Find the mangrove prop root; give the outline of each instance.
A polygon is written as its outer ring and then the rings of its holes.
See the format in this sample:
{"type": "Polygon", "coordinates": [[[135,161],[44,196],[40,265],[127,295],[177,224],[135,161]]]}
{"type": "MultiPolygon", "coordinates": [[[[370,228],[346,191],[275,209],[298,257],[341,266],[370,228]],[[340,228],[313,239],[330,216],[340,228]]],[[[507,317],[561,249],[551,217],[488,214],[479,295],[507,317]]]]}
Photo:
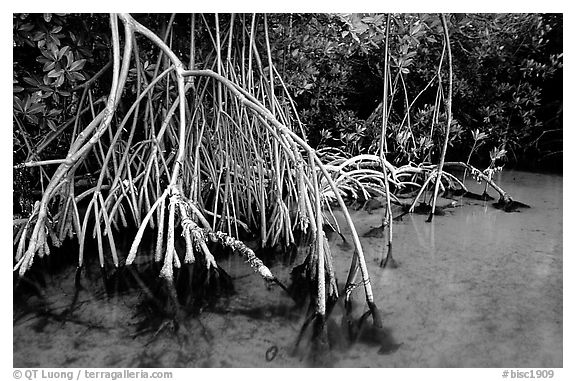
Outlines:
{"type": "Polygon", "coordinates": [[[275,283],[283,289],[287,294],[288,295],[296,302],[298,301],[294,298],[292,296],[288,289],[281,281],[276,278],[274,278],[273,282],[275,283]]]}
{"type": "Polygon", "coordinates": [[[105,291],[108,296],[112,296],[112,291],[110,287],[109,283],[107,280],[107,276],[108,278],[107,272],[105,268],[105,266],[100,266],[101,278],[102,278],[103,286],[105,291]]]}
{"type": "Polygon", "coordinates": [[[371,312],[374,326],[381,328],[383,328],[381,315],[378,308],[377,307],[374,302],[368,302],[369,310],[371,312]]]}
{"type": "MultiPolygon", "coordinates": [[[[341,191],[314,149],[303,138],[292,131],[285,119],[277,116],[271,92],[271,111],[259,101],[259,96],[246,90],[227,76],[210,70],[185,70],[183,64],[172,49],[155,34],[132,18],[129,14],[112,14],[110,18],[113,50],[112,69],[112,84],[105,108],[79,134],[71,146],[68,155],[60,164],[43,194],[30,237],[27,243],[25,233],[14,271],[20,269],[20,276],[29,270],[36,255],[40,257],[49,251],[47,236],[54,237],[49,230],[50,217],[48,207],[64,179],[74,179],[73,173],[100,143],[100,139],[109,130],[114,137],[107,153],[98,152],[102,171],[93,193],[93,200],[80,230],[76,227],[81,243],[79,261],[82,265],[83,246],[89,219],[94,218],[98,236],[100,260],[103,265],[101,220],[105,223],[104,235],[109,239],[115,266],[116,261],[110,223],[116,224],[115,217],[111,212],[113,198],[102,198],[103,180],[112,180],[112,188],[123,192],[110,191],[111,197],[122,197],[125,201],[114,203],[119,206],[118,213],[127,207],[139,229],[126,261],[127,266],[132,263],[144,231],[149,223],[154,229],[152,215],[160,208],[159,216],[163,216],[165,199],[170,195],[167,222],[160,221],[159,230],[168,227],[167,237],[157,237],[167,248],[165,253],[159,253],[157,257],[165,256],[161,276],[168,280],[173,280],[173,267],[179,268],[179,258],[174,249],[174,229],[176,208],[174,196],[182,195],[183,183],[189,180],[192,166],[199,168],[199,162],[191,163],[187,136],[190,124],[186,114],[186,92],[194,86],[193,78],[200,77],[216,81],[219,87],[234,98],[243,115],[250,115],[257,124],[258,129],[269,136],[288,163],[302,163],[302,149],[310,160],[307,170],[298,171],[298,185],[307,203],[301,203],[303,216],[298,220],[304,224],[317,218],[319,228],[322,224],[321,205],[323,195],[317,183],[312,190],[310,183],[302,180],[309,178],[310,173],[319,173],[312,179],[326,182],[344,211],[346,220],[351,229],[367,300],[371,302],[373,298],[368,272],[359,238],[341,195],[341,191]],[[112,129],[117,106],[125,87],[132,60],[132,46],[136,33],[143,36],[161,49],[171,67],[164,72],[174,74],[178,93],[158,133],[153,128],[150,142],[155,143],[150,151],[154,159],[137,166],[139,173],[132,178],[133,158],[128,156],[136,147],[131,144],[132,134],[128,139],[118,166],[115,145],[124,125],[124,121],[114,134],[112,129]],[[124,50],[122,55],[118,19],[124,23],[124,50]],[[164,157],[161,149],[167,141],[174,151],[164,157]],[[160,188],[168,181],[167,190],[162,194],[160,188]],[[316,202],[316,212],[310,205],[310,199],[316,202]],[[180,116],[172,119],[177,108],[180,116]],[[165,168],[158,170],[160,161],[165,168]],[[136,180],[143,175],[144,181],[136,180]],[[147,214],[143,220],[141,214],[147,214]]],[[[196,216],[180,211],[187,247],[186,264],[194,261],[193,251],[203,254],[209,267],[216,267],[214,258],[206,246],[206,237],[217,240],[239,252],[259,275],[269,282],[276,279],[251,250],[235,239],[208,230],[202,234],[197,226],[184,221],[203,220],[195,212],[196,216]]],[[[324,295],[324,245],[318,238],[318,297],[320,311],[325,307],[324,295]]],[[[138,106],[147,91],[155,86],[152,81],[144,91],[138,90],[138,100],[130,107],[138,116],[138,106]]],[[[224,203],[229,202],[230,186],[230,172],[226,172],[224,203]]],[[[261,238],[272,237],[275,241],[280,234],[263,234],[261,238]]],[[[286,235],[290,236],[290,221],[286,218],[286,235]]],[[[203,135],[201,131],[198,135],[198,145],[202,144],[203,135]]],[[[265,233],[268,228],[264,219],[261,227],[265,233]]],[[[154,75],[156,82],[163,74],[157,76],[159,64],[154,75]]],[[[263,202],[260,209],[263,217],[266,206],[263,202]]],[[[221,216],[230,215],[224,207],[221,216]]],[[[232,134],[226,134],[224,140],[228,142],[232,134]]],[[[330,285],[333,294],[336,290],[335,283],[330,285]]],[[[79,218],[75,218],[74,225],[79,227],[79,218]]],[[[260,172],[265,173],[266,167],[259,166],[260,172]]],[[[153,115],[152,108],[143,113],[153,115]]],[[[231,110],[220,109],[219,115],[231,110]]],[[[394,179],[394,167],[390,171],[394,179]]],[[[245,125],[234,121],[234,125],[245,125]]],[[[197,188],[191,193],[197,195],[197,188]]],[[[197,202],[197,197],[190,196],[197,202]]]]}
{"type": "Polygon", "coordinates": [[[292,354],[294,357],[297,353],[301,342],[306,330],[312,321],[315,316],[315,314],[313,314],[306,318],[306,319],[303,323],[296,340],[293,349],[292,354]]]}
{"type": "Polygon", "coordinates": [[[351,308],[351,303],[350,305],[352,291],[359,285],[355,283],[356,276],[359,270],[357,258],[356,254],[354,254],[351,263],[347,279],[344,290],[345,300],[345,309],[351,308]]]}
{"type": "Polygon", "coordinates": [[[461,162],[446,162],[444,167],[458,167],[466,169],[470,172],[472,176],[478,180],[484,181],[489,185],[497,192],[499,193],[501,202],[506,203],[513,201],[512,197],[495,183],[491,178],[484,173],[478,169],[468,164],[461,162]]]}
{"type": "MultiPolygon", "coordinates": [[[[15,268],[21,276],[31,267],[35,257],[49,254],[48,238],[55,246],[58,241],[54,230],[59,230],[60,236],[75,231],[83,243],[86,229],[80,229],[80,220],[73,190],[74,173],[98,144],[107,131],[113,132],[113,122],[120,96],[123,92],[133,58],[131,45],[137,32],[162,50],[170,67],[164,72],[175,75],[178,94],[169,110],[165,109],[166,118],[157,132],[152,127],[150,141],[152,149],[144,148],[141,152],[150,152],[152,158],[137,165],[131,152],[139,159],[143,157],[131,142],[132,136],[126,141],[125,154],[118,165],[116,138],[124,128],[124,122],[120,125],[107,154],[102,154],[102,171],[97,186],[92,190],[94,203],[84,218],[87,226],[89,217],[95,220],[99,233],[101,221],[106,222],[104,232],[113,243],[110,224],[118,223],[118,215],[123,216],[125,209],[129,211],[139,229],[125,264],[131,264],[148,223],[153,228],[156,220],[150,220],[155,213],[158,217],[159,233],[167,224],[168,236],[157,235],[158,249],[168,245],[166,252],[158,251],[158,261],[164,255],[163,277],[171,281],[173,267],[179,268],[179,258],[174,249],[174,228],[176,213],[180,214],[186,246],[185,265],[195,261],[194,253],[204,255],[208,267],[217,267],[216,263],[206,244],[208,239],[231,248],[243,257],[256,272],[268,282],[281,283],[246,245],[225,233],[210,230],[201,212],[197,210],[199,189],[185,189],[194,203],[183,198],[183,186],[191,179],[199,184],[200,153],[207,149],[202,143],[211,131],[210,126],[195,132],[196,145],[189,139],[191,123],[186,114],[186,92],[201,80],[212,80],[239,108],[219,109],[218,115],[233,115],[236,111],[245,116],[229,125],[245,126],[252,119],[255,133],[264,133],[279,151],[274,155],[284,157],[287,169],[296,164],[295,172],[285,171],[279,178],[289,178],[298,189],[293,192],[299,208],[297,222],[304,230],[311,222],[316,221],[317,231],[321,231],[322,221],[320,205],[325,201],[327,188],[341,207],[352,234],[352,242],[356,249],[347,284],[347,301],[356,277],[360,271],[367,301],[373,316],[376,320],[375,309],[368,271],[359,238],[348,210],[342,198],[342,183],[338,179],[341,174],[343,179],[354,177],[343,169],[346,165],[370,161],[378,163],[382,168],[386,190],[390,243],[384,265],[392,264],[392,219],[390,203],[394,196],[390,193],[388,178],[396,190],[403,188],[399,178],[408,175],[429,174],[429,181],[437,175],[436,188],[442,187],[441,181],[452,181],[439,167],[429,166],[396,168],[382,156],[360,155],[336,166],[323,163],[316,150],[312,149],[305,139],[294,132],[285,118],[277,117],[279,110],[274,104],[274,90],[266,98],[270,101],[272,111],[259,101],[260,96],[234,82],[234,75],[206,70],[185,70],[182,62],[164,41],[127,14],[111,15],[113,54],[112,86],[104,110],[100,111],[86,127],[80,130],[67,155],[52,177],[39,203],[20,235],[15,268]],[[69,198],[59,220],[68,222],[59,229],[53,229],[48,207],[63,185],[70,184],[69,198]],[[125,25],[124,53],[121,59],[118,16],[125,25]],[[102,192],[105,188],[104,179],[113,180],[109,198],[103,199],[102,192]],[[307,166],[302,153],[307,154],[310,160],[307,166]],[[173,152],[164,154],[166,147],[174,148],[173,152]],[[164,201],[170,194],[170,203],[167,208],[164,201]],[[196,152],[195,156],[189,155],[191,145],[196,152]],[[178,108],[180,118],[172,118],[178,108]],[[114,207],[113,197],[119,197],[114,207]],[[136,164],[136,173],[130,174],[136,164]],[[165,191],[160,191],[169,181],[165,191]],[[168,221],[164,223],[164,212],[168,221]],[[317,205],[313,209],[312,200],[317,205]],[[118,213],[109,213],[116,209],[118,213]],[[138,180],[143,175],[145,180],[138,180]]],[[[248,195],[248,201],[253,196],[263,196],[270,190],[264,185],[269,178],[270,167],[264,165],[250,166],[256,162],[265,162],[269,157],[261,157],[255,147],[253,152],[246,152],[259,160],[242,160],[226,157],[226,164],[234,164],[240,169],[232,178],[255,178],[253,170],[258,170],[262,192],[248,195]],[[244,168],[238,164],[249,164],[244,168]]],[[[337,295],[337,286],[331,270],[331,257],[323,240],[323,235],[318,233],[318,296],[319,300],[326,295],[337,295]],[[328,266],[329,293],[324,292],[325,281],[320,280],[324,273],[324,261],[328,266]]],[[[458,164],[483,179],[499,192],[505,209],[512,209],[511,198],[486,175],[466,164],[458,164]]],[[[226,169],[226,183],[215,183],[216,190],[225,185],[222,204],[230,202],[228,196],[235,192],[231,186],[241,184],[244,189],[251,189],[243,183],[230,183],[230,172],[226,169]]],[[[143,91],[138,91],[140,97],[131,107],[137,116],[139,102],[164,74],[157,75],[160,65],[156,66],[155,80],[143,91]]],[[[234,222],[236,203],[222,208],[221,215],[234,222]]],[[[286,235],[290,236],[291,221],[279,212],[270,221],[289,221],[284,225],[286,235]]],[[[275,241],[281,233],[269,232],[260,238],[272,237],[275,241]]],[[[266,202],[260,204],[261,215],[265,218],[266,202]]],[[[224,135],[223,141],[229,141],[236,131],[224,135]]],[[[226,146],[219,146],[228,157],[230,143],[226,146]]],[[[269,227],[264,219],[261,227],[264,234],[269,227]]],[[[144,114],[153,116],[156,110],[148,109],[144,114]]],[[[214,173],[225,174],[219,167],[214,173]]],[[[60,192],[61,199],[65,199],[67,194],[60,192]]],[[[226,130],[225,125],[220,123],[221,130],[226,130]]],[[[275,188],[283,189],[279,182],[275,188]]],[[[386,145],[384,133],[382,145],[386,145]]],[[[134,126],[138,118],[134,116],[134,126]]],[[[451,163],[443,163],[447,168],[451,163]]],[[[321,301],[320,307],[327,304],[321,301]]]]}
{"type": "Polygon", "coordinates": [[[217,242],[224,246],[231,248],[235,252],[242,256],[251,267],[257,273],[265,280],[269,282],[279,282],[271,272],[255,254],[254,252],[241,241],[236,239],[225,233],[220,231],[215,232],[205,229],[204,234],[213,242],[217,242]]]}
{"type": "Polygon", "coordinates": [[[300,346],[302,340],[306,334],[310,324],[312,329],[311,336],[311,345],[316,346],[325,339],[324,334],[326,330],[326,319],[325,315],[320,314],[314,311],[304,322],[296,340],[292,353],[294,355],[296,355],[300,346]]]}
{"type": "Polygon", "coordinates": [[[75,290],[83,290],[84,288],[81,283],[81,278],[83,266],[79,266],[76,268],[75,275],[75,279],[74,283],[75,287],[75,290]]]}
{"type": "Polygon", "coordinates": [[[449,74],[448,75],[448,91],[445,108],[446,108],[447,119],[444,140],[439,163],[437,168],[438,174],[434,190],[432,204],[432,208],[428,218],[427,222],[431,222],[436,208],[436,204],[443,170],[445,163],[445,159],[447,150],[452,119],[453,76],[453,72],[452,53],[450,39],[446,19],[444,14],[440,14],[441,21],[444,33],[445,41],[445,45],[447,49],[448,63],[449,74]]]}
{"type": "Polygon", "coordinates": [[[505,202],[501,199],[499,201],[493,204],[497,209],[501,209],[505,211],[506,212],[512,212],[516,211],[520,208],[530,208],[530,206],[521,202],[516,201],[512,200],[505,202]]]}
{"type": "MultiPolygon", "coordinates": [[[[242,256],[248,263],[262,278],[268,282],[281,283],[271,272],[255,254],[254,252],[241,241],[234,238],[226,233],[219,231],[214,232],[209,227],[201,228],[192,219],[194,215],[198,213],[197,209],[193,206],[192,202],[184,197],[178,186],[172,186],[163,193],[163,198],[170,194],[171,209],[169,218],[172,231],[173,229],[172,224],[175,218],[174,214],[178,210],[181,215],[181,222],[184,237],[190,237],[190,239],[186,239],[186,254],[185,263],[194,263],[194,256],[188,254],[194,250],[197,252],[202,252],[205,256],[207,267],[217,267],[214,257],[209,251],[206,244],[208,240],[222,245],[231,249],[236,253],[242,256]]],[[[154,206],[145,218],[131,247],[126,263],[128,265],[132,264],[136,256],[138,246],[142,237],[145,226],[154,211],[154,206]]],[[[172,271],[166,271],[173,266],[178,267],[176,260],[177,254],[172,252],[173,258],[165,258],[163,269],[164,278],[171,281],[173,278],[172,271]]],[[[162,200],[158,199],[155,206],[158,206],[162,200]]],[[[173,251],[173,241],[170,246],[173,251]]],[[[169,234],[173,237],[173,233],[169,234]]]]}
{"type": "Polygon", "coordinates": [[[387,244],[387,253],[385,257],[380,263],[380,267],[383,268],[397,268],[398,266],[397,262],[394,259],[392,255],[392,243],[387,244]]]}
{"type": "MultiPolygon", "coordinates": [[[[504,190],[497,184],[485,172],[478,169],[469,164],[462,162],[445,162],[443,168],[461,168],[467,171],[479,182],[483,181],[500,195],[499,200],[494,206],[508,211],[517,209],[519,205],[526,205],[516,201],[504,190]]],[[[410,207],[398,216],[394,217],[394,220],[400,220],[405,214],[414,212],[422,195],[427,187],[432,181],[438,183],[438,165],[422,165],[415,167],[410,165],[401,167],[397,170],[399,175],[414,174],[422,174],[426,176],[424,181],[417,193],[410,207]]],[[[468,191],[464,185],[452,175],[444,171],[440,175],[441,181],[448,181],[448,186],[445,191],[446,196],[461,196],[486,201],[494,199],[485,192],[481,195],[476,194],[468,191]],[[452,190],[453,182],[457,183],[462,189],[452,190]]],[[[431,221],[432,208],[428,207],[426,212],[429,216],[428,220],[431,221]]],[[[443,184],[438,185],[442,188],[443,184]]]]}
{"type": "Polygon", "coordinates": [[[370,309],[363,314],[362,314],[357,323],[355,325],[352,320],[348,322],[349,326],[349,338],[351,342],[356,342],[359,338],[361,333],[365,326],[364,325],[368,317],[371,313],[370,309]]]}

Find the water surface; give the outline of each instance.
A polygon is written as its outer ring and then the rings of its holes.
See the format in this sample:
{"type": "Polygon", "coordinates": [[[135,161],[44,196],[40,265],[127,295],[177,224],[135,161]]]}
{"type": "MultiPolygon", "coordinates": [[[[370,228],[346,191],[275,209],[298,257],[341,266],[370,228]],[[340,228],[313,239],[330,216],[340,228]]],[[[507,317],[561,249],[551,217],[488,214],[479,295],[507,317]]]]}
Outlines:
{"type": "MultiPolygon", "coordinates": [[[[394,269],[382,269],[378,266],[385,243],[382,238],[362,238],[377,305],[382,311],[386,332],[401,346],[391,353],[382,354],[378,344],[361,341],[350,347],[332,349],[322,366],[360,367],[562,367],[562,180],[560,176],[508,171],[494,179],[516,199],[532,206],[517,213],[506,213],[492,207],[491,203],[457,198],[458,206],[427,224],[423,215],[408,215],[394,225],[394,257],[400,266],[394,269]]],[[[110,299],[99,289],[81,292],[73,321],[60,322],[53,316],[41,316],[34,312],[35,300],[29,301],[29,313],[21,306],[15,307],[14,340],[14,367],[296,367],[313,365],[309,359],[290,354],[303,321],[305,311],[294,310],[292,301],[278,288],[268,288],[240,258],[230,258],[219,263],[235,280],[236,295],[219,300],[216,308],[206,310],[198,317],[187,320],[185,334],[174,334],[168,327],[157,335],[150,333],[134,337],[136,323],[135,310],[140,295],[136,293],[110,299]]],[[[48,304],[55,315],[61,312],[71,300],[73,292],[73,268],[50,278],[46,290],[48,304]]],[[[352,254],[337,237],[330,240],[339,282],[344,283],[352,254]]],[[[353,210],[352,215],[360,235],[381,223],[383,209],[371,213],[353,210]]],[[[270,267],[279,278],[288,283],[290,268],[279,262],[270,267]]],[[[358,316],[365,309],[362,289],[353,292],[358,316]]],[[[338,325],[341,309],[336,307],[330,325],[338,325]]],[[[471,189],[481,194],[483,186],[470,184],[471,189]]]]}

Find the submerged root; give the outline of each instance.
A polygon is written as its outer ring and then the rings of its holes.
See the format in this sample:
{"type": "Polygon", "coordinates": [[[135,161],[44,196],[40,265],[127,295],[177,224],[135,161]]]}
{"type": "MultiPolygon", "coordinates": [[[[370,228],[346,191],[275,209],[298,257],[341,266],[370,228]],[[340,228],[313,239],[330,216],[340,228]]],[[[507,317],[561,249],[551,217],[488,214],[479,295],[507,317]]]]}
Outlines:
{"type": "Polygon", "coordinates": [[[381,314],[379,310],[373,303],[369,303],[369,309],[357,319],[353,318],[351,305],[349,302],[345,307],[341,322],[341,332],[346,335],[346,339],[349,347],[357,343],[364,343],[368,345],[375,345],[379,346],[378,354],[389,354],[395,352],[402,344],[397,343],[391,333],[390,329],[383,326],[381,314]],[[373,318],[373,324],[368,324],[367,321],[371,314],[373,318]]]}
{"type": "Polygon", "coordinates": [[[345,352],[355,345],[360,344],[378,347],[378,354],[385,355],[393,353],[403,344],[397,342],[393,336],[391,330],[382,324],[382,316],[379,310],[373,303],[369,304],[369,309],[359,317],[354,317],[352,303],[348,302],[343,304],[341,302],[334,304],[341,307],[323,317],[313,312],[305,319],[299,332],[292,351],[292,355],[307,359],[313,366],[325,366],[331,363],[338,352],[345,352]],[[340,321],[335,315],[342,313],[340,321]],[[374,321],[369,322],[371,315],[374,321]]]}
{"type": "Polygon", "coordinates": [[[105,291],[108,297],[112,297],[122,295],[138,288],[138,284],[133,278],[134,273],[130,271],[124,266],[114,267],[107,269],[107,266],[101,266],[100,269],[105,291]]]}
{"type": "MultiPolygon", "coordinates": [[[[316,306],[318,285],[317,274],[317,257],[311,251],[307,256],[303,263],[293,268],[290,275],[291,283],[285,290],[295,302],[298,307],[303,307],[308,300],[311,306],[316,306]]],[[[325,283],[325,289],[327,290],[326,307],[327,315],[338,299],[337,281],[334,274],[331,258],[328,256],[326,257],[331,259],[325,261],[325,268],[326,272],[325,283]]]]}
{"type": "Polygon", "coordinates": [[[326,322],[326,316],[314,313],[305,320],[299,333],[292,351],[292,356],[298,356],[302,359],[306,359],[312,366],[326,366],[333,362],[332,354],[330,350],[331,348],[328,330],[328,326],[326,322]]]}
{"type": "Polygon", "coordinates": [[[375,327],[382,328],[382,320],[381,315],[378,308],[377,307],[374,302],[372,302],[368,301],[367,303],[369,308],[369,312],[371,313],[373,319],[373,323],[375,327]]]}
{"type": "Polygon", "coordinates": [[[524,208],[530,208],[530,206],[521,202],[510,199],[506,200],[502,198],[500,198],[498,202],[493,204],[495,208],[504,210],[506,212],[513,212],[520,211],[517,209],[524,208]]]}
{"type": "Polygon", "coordinates": [[[392,243],[387,244],[387,252],[385,257],[381,260],[380,265],[381,268],[397,268],[398,266],[397,262],[394,259],[392,255],[392,243]]]}
{"type": "Polygon", "coordinates": [[[293,268],[290,275],[291,279],[291,282],[287,289],[287,291],[295,301],[296,305],[300,307],[304,305],[310,293],[311,286],[310,281],[307,275],[309,271],[307,262],[308,257],[305,262],[293,268]]]}
{"type": "Polygon", "coordinates": [[[403,343],[397,343],[389,329],[384,327],[378,327],[374,325],[365,324],[366,316],[369,312],[367,312],[356,322],[351,322],[352,332],[351,340],[352,344],[361,343],[378,346],[378,354],[385,355],[393,353],[399,349],[403,343]]]}
{"type": "MultiPolygon", "coordinates": [[[[353,308],[351,294],[354,288],[361,284],[354,283],[354,279],[358,270],[358,261],[355,255],[351,264],[351,268],[346,286],[341,294],[337,291],[329,293],[326,303],[326,315],[319,314],[316,309],[315,291],[317,287],[315,273],[317,264],[311,252],[304,262],[293,270],[291,275],[293,283],[289,286],[292,294],[300,298],[302,304],[309,299],[307,318],[304,321],[297,337],[294,347],[293,354],[307,357],[315,365],[324,364],[331,359],[333,349],[340,351],[346,350],[359,341],[363,332],[368,331],[378,334],[382,342],[382,353],[391,353],[395,348],[395,344],[388,331],[383,329],[382,316],[374,302],[367,300],[368,311],[356,320],[352,315],[353,308]],[[338,324],[332,316],[341,313],[335,308],[340,305],[342,312],[341,324],[338,324]],[[372,324],[367,324],[367,319],[372,315],[372,324]]],[[[391,266],[395,263],[389,251],[387,266],[391,266]]],[[[326,283],[328,289],[329,282],[327,278],[326,283]]]]}

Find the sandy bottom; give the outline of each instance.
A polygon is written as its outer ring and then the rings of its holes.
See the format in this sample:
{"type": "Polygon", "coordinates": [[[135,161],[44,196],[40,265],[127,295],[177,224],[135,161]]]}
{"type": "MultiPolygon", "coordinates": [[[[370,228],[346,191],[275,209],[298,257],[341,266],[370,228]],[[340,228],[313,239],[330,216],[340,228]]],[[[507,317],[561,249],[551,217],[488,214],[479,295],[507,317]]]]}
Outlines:
{"type": "MultiPolygon", "coordinates": [[[[426,224],[424,215],[408,215],[394,225],[394,257],[400,266],[392,270],[378,267],[385,245],[384,238],[362,238],[376,302],[383,314],[384,325],[391,340],[401,345],[394,351],[382,351],[379,344],[365,340],[350,346],[334,348],[317,363],[303,355],[293,355],[292,350],[306,313],[292,308],[293,303],[278,287],[268,288],[241,259],[231,258],[219,263],[235,280],[235,295],[221,299],[214,310],[206,310],[196,318],[189,318],[177,335],[170,326],[156,335],[149,333],[135,336],[137,322],[136,307],[140,296],[137,292],[109,299],[98,286],[81,292],[77,307],[64,323],[56,317],[70,303],[73,293],[73,269],[66,270],[47,278],[46,305],[51,311],[49,316],[38,314],[39,298],[19,300],[14,306],[13,347],[15,367],[296,367],[319,366],[354,367],[562,367],[562,176],[507,172],[496,179],[514,198],[533,206],[518,213],[508,213],[495,209],[488,203],[458,199],[458,207],[426,224]]],[[[344,283],[353,252],[341,244],[341,239],[336,236],[330,240],[339,282],[344,283]]],[[[362,211],[351,212],[360,236],[381,223],[382,208],[369,213],[362,211]]],[[[290,267],[277,263],[270,267],[278,278],[289,284],[290,267]]],[[[363,291],[359,287],[354,293],[356,315],[361,315],[365,308],[363,291]]],[[[341,309],[338,305],[331,319],[331,326],[338,326],[341,309]]],[[[471,185],[474,191],[482,193],[483,187],[471,185]]]]}

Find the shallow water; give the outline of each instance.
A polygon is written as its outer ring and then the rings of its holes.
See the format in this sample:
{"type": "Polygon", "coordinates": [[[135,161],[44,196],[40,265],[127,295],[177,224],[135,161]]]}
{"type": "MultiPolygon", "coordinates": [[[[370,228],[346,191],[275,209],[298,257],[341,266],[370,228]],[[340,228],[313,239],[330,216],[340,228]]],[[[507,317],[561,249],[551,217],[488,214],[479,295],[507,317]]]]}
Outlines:
{"type": "MultiPolygon", "coordinates": [[[[174,334],[168,327],[154,337],[153,333],[133,337],[136,329],[135,306],[139,298],[134,293],[110,299],[96,290],[81,292],[73,321],[62,322],[33,312],[34,301],[29,302],[32,312],[24,313],[23,306],[15,307],[14,338],[14,367],[21,367],[288,367],[302,366],[375,367],[562,367],[562,180],[560,176],[508,171],[494,179],[516,199],[532,206],[517,213],[506,213],[492,207],[491,203],[457,198],[458,206],[427,224],[425,215],[407,215],[394,225],[394,256],[400,267],[393,269],[381,269],[379,265],[384,245],[384,238],[361,238],[371,277],[373,290],[390,340],[402,345],[396,351],[383,351],[380,343],[361,341],[349,347],[334,348],[317,364],[300,355],[292,356],[292,350],[306,311],[294,310],[292,301],[277,287],[269,289],[240,258],[230,258],[219,263],[235,280],[236,295],[219,300],[217,306],[186,322],[185,333],[174,334]]],[[[60,313],[73,296],[73,274],[71,269],[49,279],[46,291],[49,307],[60,313]]],[[[341,246],[341,239],[336,236],[330,242],[338,279],[344,283],[353,251],[341,246]]],[[[351,211],[360,236],[381,222],[382,208],[369,213],[362,211],[351,211]]],[[[270,268],[284,283],[289,283],[289,268],[278,262],[270,268]]],[[[358,289],[353,293],[358,316],[365,310],[363,290],[358,289]]],[[[330,321],[330,327],[338,325],[341,308],[337,306],[330,321]]],[[[480,194],[484,187],[470,183],[470,189],[480,194]]]]}

